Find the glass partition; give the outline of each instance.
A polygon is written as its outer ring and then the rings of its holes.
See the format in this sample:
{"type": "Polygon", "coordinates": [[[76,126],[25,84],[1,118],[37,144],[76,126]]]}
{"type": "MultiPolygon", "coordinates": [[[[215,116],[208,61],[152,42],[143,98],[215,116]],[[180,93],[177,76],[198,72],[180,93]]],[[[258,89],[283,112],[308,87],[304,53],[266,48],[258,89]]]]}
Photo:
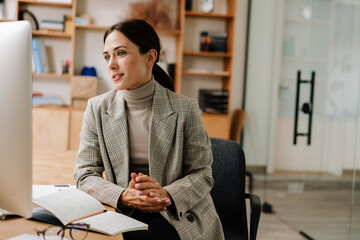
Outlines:
{"type": "Polygon", "coordinates": [[[272,1],[272,7],[267,10],[272,11],[273,31],[273,40],[268,46],[274,51],[268,60],[273,62],[270,71],[265,68],[269,66],[251,60],[256,58],[255,45],[257,40],[252,42],[252,29],[264,16],[257,6],[262,1],[254,0],[250,28],[250,41],[245,109],[250,113],[245,124],[243,146],[248,162],[248,170],[254,174],[254,192],[260,195],[263,201],[270,205],[265,210],[273,210],[275,214],[301,234],[309,239],[360,239],[360,140],[360,0],[296,0],[272,1]],[[262,89],[252,83],[252,69],[257,67],[257,71],[268,71],[271,77],[262,80],[267,89],[261,97],[266,98],[264,103],[269,115],[261,118],[259,112],[265,107],[253,104],[253,97],[262,89]],[[260,143],[265,137],[266,147],[256,145],[258,138],[260,143]],[[256,131],[266,125],[265,133],[256,131]]]}

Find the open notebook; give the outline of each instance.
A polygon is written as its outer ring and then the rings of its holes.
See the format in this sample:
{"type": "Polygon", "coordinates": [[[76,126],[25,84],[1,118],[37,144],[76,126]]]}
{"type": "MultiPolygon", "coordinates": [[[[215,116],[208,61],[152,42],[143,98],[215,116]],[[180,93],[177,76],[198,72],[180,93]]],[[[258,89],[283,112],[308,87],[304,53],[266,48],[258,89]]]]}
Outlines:
{"type": "Polygon", "coordinates": [[[57,192],[41,196],[33,199],[34,203],[41,207],[40,209],[33,213],[33,219],[48,222],[57,225],[65,225],[69,223],[73,223],[82,222],[90,225],[90,230],[109,235],[114,235],[125,232],[140,230],[148,230],[148,225],[125,215],[111,211],[107,211],[103,205],[95,198],[81,191],[71,187],[71,189],[57,192]]]}

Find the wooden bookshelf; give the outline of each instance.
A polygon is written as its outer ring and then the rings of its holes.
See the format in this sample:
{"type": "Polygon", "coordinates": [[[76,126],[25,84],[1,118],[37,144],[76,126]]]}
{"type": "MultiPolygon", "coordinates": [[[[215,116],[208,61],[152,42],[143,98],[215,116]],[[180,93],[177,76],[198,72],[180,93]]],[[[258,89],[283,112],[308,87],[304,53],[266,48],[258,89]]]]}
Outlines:
{"type": "MultiPolygon", "coordinates": [[[[207,79],[211,78],[210,82],[218,81],[220,88],[229,92],[228,107],[228,114],[202,113],[204,125],[210,137],[230,138],[231,94],[232,81],[233,77],[232,75],[234,34],[235,20],[236,0],[225,0],[222,2],[219,0],[219,4],[226,4],[226,12],[217,12],[216,5],[212,13],[206,13],[200,12],[200,8],[189,11],[182,10],[180,15],[181,19],[181,25],[182,32],[181,37],[183,42],[181,52],[182,57],[177,58],[181,63],[177,69],[180,73],[175,80],[176,91],[183,94],[182,90],[183,81],[187,81],[186,85],[189,89],[189,85],[198,86],[202,86],[207,79]],[[207,29],[206,22],[219,26],[219,32],[227,32],[227,52],[205,52],[194,49],[194,45],[189,44],[190,41],[184,41],[183,39],[191,38],[194,39],[194,35],[200,36],[201,31],[213,31],[213,25],[207,29]],[[208,61],[212,67],[207,67],[207,65],[202,63],[208,61]],[[184,62],[184,56],[186,56],[186,65],[184,62]],[[197,26],[197,24],[202,25],[202,28],[197,26]],[[215,70],[210,68],[215,66],[215,70]],[[183,69],[185,65],[187,69],[183,69]],[[187,36],[188,33],[192,36],[187,36]]],[[[193,89],[188,93],[193,94],[197,91],[193,89]]],[[[186,0],[182,0],[183,8],[186,0]]],[[[208,88],[206,85],[200,88],[208,88]]],[[[196,99],[196,96],[190,96],[196,99]]]]}
{"type": "Polygon", "coordinates": [[[18,0],[18,3],[21,4],[25,4],[40,5],[44,6],[61,7],[71,8],[73,7],[73,3],[63,3],[47,1],[28,0],[27,0],[18,0]]]}

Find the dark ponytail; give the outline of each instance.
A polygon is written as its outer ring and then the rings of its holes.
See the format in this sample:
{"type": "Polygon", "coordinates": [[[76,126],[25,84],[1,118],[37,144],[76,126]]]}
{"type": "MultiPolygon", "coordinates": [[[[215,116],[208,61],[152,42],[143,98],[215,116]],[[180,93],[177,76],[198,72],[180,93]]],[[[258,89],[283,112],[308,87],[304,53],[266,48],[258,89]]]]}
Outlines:
{"type": "Polygon", "coordinates": [[[117,23],[113,25],[107,29],[104,35],[104,43],[109,34],[115,30],[120,32],[125,35],[128,39],[139,47],[139,51],[143,54],[147,53],[151,49],[156,49],[158,56],[152,70],[155,80],[161,85],[169,90],[174,91],[174,83],[168,75],[157,63],[159,59],[161,49],[160,44],[160,40],[157,34],[151,25],[146,22],[142,20],[136,19],[130,19],[117,23]]]}

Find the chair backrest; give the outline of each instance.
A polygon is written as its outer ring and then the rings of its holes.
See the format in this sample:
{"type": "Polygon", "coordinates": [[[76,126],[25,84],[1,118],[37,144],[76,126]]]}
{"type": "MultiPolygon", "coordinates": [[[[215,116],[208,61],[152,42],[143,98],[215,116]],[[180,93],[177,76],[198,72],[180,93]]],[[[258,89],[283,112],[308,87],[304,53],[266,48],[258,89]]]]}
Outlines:
{"type": "Polygon", "coordinates": [[[231,123],[230,140],[232,140],[236,142],[240,141],[240,138],[241,134],[245,121],[246,115],[246,111],[241,109],[235,109],[231,123]]]}
{"type": "Polygon", "coordinates": [[[246,212],[245,197],[245,157],[242,148],[236,142],[229,140],[217,138],[211,138],[213,157],[212,171],[215,184],[211,192],[212,197],[217,211],[222,223],[225,235],[225,239],[248,239],[248,233],[246,212]]]}

